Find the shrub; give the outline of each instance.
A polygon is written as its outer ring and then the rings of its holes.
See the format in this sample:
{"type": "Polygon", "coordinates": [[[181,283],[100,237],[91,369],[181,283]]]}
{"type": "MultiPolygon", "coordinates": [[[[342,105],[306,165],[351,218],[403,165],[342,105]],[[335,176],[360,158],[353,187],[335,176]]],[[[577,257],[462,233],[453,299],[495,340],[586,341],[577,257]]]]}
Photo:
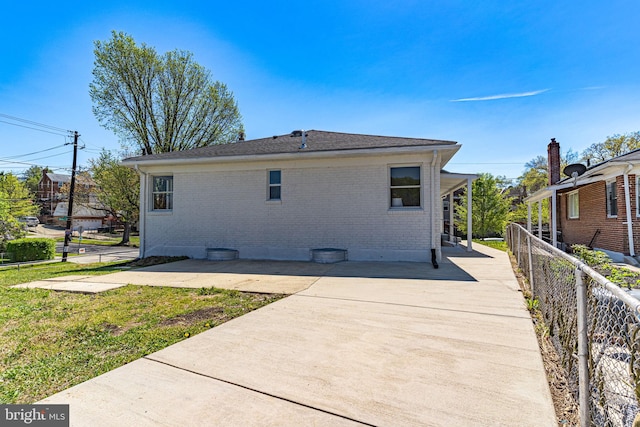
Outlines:
{"type": "Polygon", "coordinates": [[[623,267],[615,266],[610,258],[604,252],[592,250],[583,245],[572,245],[573,254],[578,258],[604,276],[612,282],[620,286],[626,286],[627,288],[640,287],[640,274],[623,267]]]}
{"type": "Polygon", "coordinates": [[[55,258],[55,242],[53,239],[39,238],[35,238],[31,239],[20,239],[7,242],[7,252],[12,253],[12,261],[19,262],[41,260],[49,260],[55,258]]]}

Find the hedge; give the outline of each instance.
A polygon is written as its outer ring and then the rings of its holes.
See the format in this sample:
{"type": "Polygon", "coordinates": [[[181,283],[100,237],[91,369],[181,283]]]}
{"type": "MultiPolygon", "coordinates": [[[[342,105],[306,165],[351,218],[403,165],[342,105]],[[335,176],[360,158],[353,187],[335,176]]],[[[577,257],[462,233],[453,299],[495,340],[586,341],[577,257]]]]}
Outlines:
{"type": "Polygon", "coordinates": [[[7,242],[7,252],[12,254],[12,261],[16,262],[20,262],[40,260],[50,260],[55,258],[55,242],[53,239],[39,238],[26,238],[24,239],[19,239],[7,242]]]}

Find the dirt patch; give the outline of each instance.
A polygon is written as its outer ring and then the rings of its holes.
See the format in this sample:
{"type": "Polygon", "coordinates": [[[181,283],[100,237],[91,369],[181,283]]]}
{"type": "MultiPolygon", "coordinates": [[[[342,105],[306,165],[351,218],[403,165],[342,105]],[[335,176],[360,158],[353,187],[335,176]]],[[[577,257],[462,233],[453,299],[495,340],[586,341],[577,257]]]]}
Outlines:
{"type": "Polygon", "coordinates": [[[179,261],[184,260],[189,258],[187,257],[182,257],[160,256],[152,256],[145,258],[136,260],[126,264],[127,266],[136,267],[145,267],[167,263],[179,261]]]}
{"type": "Polygon", "coordinates": [[[136,323],[125,326],[127,327],[122,327],[112,324],[108,323],[104,323],[100,325],[100,329],[103,331],[109,332],[111,335],[115,336],[119,336],[123,334],[133,328],[140,325],[140,323],[136,323]]]}
{"type": "Polygon", "coordinates": [[[164,320],[159,324],[162,326],[166,326],[185,325],[200,322],[205,320],[210,322],[217,323],[225,317],[223,308],[219,307],[208,307],[168,319],[164,320]]]}
{"type": "MultiPolygon", "coordinates": [[[[574,398],[572,391],[567,380],[566,374],[559,357],[549,337],[545,332],[547,329],[541,317],[533,314],[532,318],[551,394],[557,419],[558,425],[563,426],[580,426],[579,409],[578,404],[574,398]]],[[[518,267],[515,258],[510,253],[510,258],[513,270],[523,293],[528,293],[528,288],[523,275],[518,267]]]]}

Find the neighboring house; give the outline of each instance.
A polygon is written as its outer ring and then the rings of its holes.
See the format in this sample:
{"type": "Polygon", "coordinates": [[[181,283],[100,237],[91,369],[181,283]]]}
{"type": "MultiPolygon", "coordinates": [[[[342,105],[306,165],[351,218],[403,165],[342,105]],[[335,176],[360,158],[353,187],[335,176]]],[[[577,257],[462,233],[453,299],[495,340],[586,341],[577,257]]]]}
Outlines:
{"type": "MultiPolygon", "coordinates": [[[[82,226],[84,230],[96,230],[103,227],[106,221],[107,213],[104,209],[74,203],[72,219],[72,230],[75,230],[82,226]]],[[[68,202],[59,202],[53,215],[59,222],[59,225],[66,226],[66,220],[68,212],[68,202]]]]}
{"type": "Polygon", "coordinates": [[[636,150],[590,167],[582,166],[573,167],[577,170],[575,177],[565,176],[562,180],[560,174],[559,145],[553,138],[548,147],[550,185],[526,198],[530,208],[532,203],[539,203],[546,198],[550,198],[551,236],[554,244],[565,248],[573,244],[583,244],[598,249],[607,251],[615,260],[622,260],[623,255],[635,256],[640,244],[640,202],[638,180],[640,176],[640,150],[636,150]]]}
{"type": "MultiPolygon", "coordinates": [[[[37,199],[41,209],[40,222],[49,224],[64,225],[68,211],[68,195],[62,192],[63,185],[71,183],[71,175],[57,174],[44,169],[43,174],[38,185],[37,199]]],[[[72,226],[83,225],[84,229],[101,227],[106,214],[99,203],[95,194],[96,184],[89,176],[76,175],[74,206],[74,220],[72,226]]]]}
{"type": "Polygon", "coordinates": [[[159,255],[184,255],[194,258],[207,258],[207,248],[225,248],[238,250],[240,258],[309,260],[311,249],[334,248],[346,250],[350,260],[393,260],[426,261],[440,257],[442,225],[442,197],[471,182],[477,176],[440,172],[442,168],[461,147],[456,142],[413,138],[387,137],[309,130],[287,135],[125,159],[123,164],[136,169],[141,177],[140,231],[141,235],[140,257],[159,255]]]}

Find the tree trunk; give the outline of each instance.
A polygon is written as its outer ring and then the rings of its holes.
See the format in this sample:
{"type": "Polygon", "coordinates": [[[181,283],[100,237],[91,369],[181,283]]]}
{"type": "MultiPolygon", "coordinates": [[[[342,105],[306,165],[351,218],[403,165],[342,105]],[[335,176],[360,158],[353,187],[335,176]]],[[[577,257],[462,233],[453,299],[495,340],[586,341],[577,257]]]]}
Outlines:
{"type": "Polygon", "coordinates": [[[124,229],[123,233],[122,240],[119,244],[120,245],[124,245],[128,246],[130,242],[130,238],[131,224],[128,222],[124,222],[124,229]]]}

